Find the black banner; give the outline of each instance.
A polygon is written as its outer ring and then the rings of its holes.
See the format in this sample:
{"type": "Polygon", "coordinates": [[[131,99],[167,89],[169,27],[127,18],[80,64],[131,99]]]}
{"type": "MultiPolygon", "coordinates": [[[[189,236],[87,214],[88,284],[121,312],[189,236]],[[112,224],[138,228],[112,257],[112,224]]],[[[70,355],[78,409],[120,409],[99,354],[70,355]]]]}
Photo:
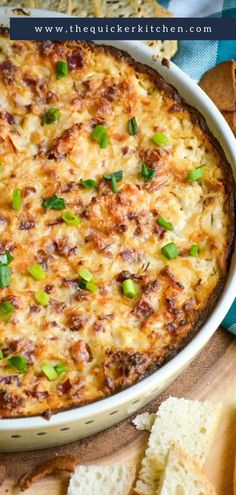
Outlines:
{"type": "Polygon", "coordinates": [[[236,18],[88,18],[68,17],[64,18],[58,17],[43,18],[29,17],[19,17],[10,19],[10,35],[12,40],[64,40],[68,39],[81,40],[145,40],[154,39],[169,40],[173,39],[202,40],[232,40],[236,39],[236,18]]]}

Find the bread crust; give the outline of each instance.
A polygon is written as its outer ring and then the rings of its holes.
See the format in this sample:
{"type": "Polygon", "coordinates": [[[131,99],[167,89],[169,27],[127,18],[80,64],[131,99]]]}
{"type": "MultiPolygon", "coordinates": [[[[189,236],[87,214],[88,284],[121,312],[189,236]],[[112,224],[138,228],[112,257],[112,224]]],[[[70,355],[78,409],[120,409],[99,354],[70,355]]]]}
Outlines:
{"type": "MultiPolygon", "coordinates": [[[[235,235],[235,202],[234,181],[231,168],[225,157],[223,150],[208,128],[205,120],[198,111],[185,103],[174,87],[166,83],[157,71],[136,61],[128,54],[111,46],[97,45],[91,42],[82,42],[71,41],[63,43],[44,42],[32,45],[41,47],[50,61],[62,56],[60,50],[69,55],[76,50],[81,50],[82,56],[88,57],[92,54],[108,57],[119,64],[127,66],[140,77],[144,76],[149,84],[153,84],[154,92],[158,90],[162,96],[172,102],[172,111],[177,119],[179,114],[186,115],[201,135],[202,132],[207,145],[216,158],[218,167],[223,176],[222,181],[224,189],[224,214],[227,221],[227,232],[225,242],[225,251],[219,260],[219,278],[205,305],[198,310],[185,309],[184,316],[192,314],[190,319],[178,327],[178,337],[158,353],[149,349],[148,352],[127,346],[123,348],[113,348],[108,346],[104,360],[100,362],[97,371],[100,384],[97,390],[97,395],[87,389],[83,381],[83,376],[77,387],[78,398],[70,399],[70,404],[62,407],[50,407],[51,397],[46,400],[47,408],[38,412],[48,415],[53,413],[81,406],[87,403],[102,399],[132,385],[155,371],[183,348],[193,337],[207,319],[215,305],[222,290],[229,270],[235,235]]],[[[96,228],[98,224],[97,209],[101,208],[105,215],[99,226],[99,237],[93,234],[88,241],[93,243],[94,249],[107,250],[106,256],[110,257],[109,249],[103,245],[115,221],[119,228],[126,204],[119,203],[120,199],[119,194],[115,198],[106,192],[88,204],[86,216],[94,230],[94,217],[96,228]],[[112,210],[112,224],[108,223],[108,213],[112,210]]],[[[57,164],[73,151],[74,142],[80,139],[81,126],[77,123],[51,143],[49,150],[40,152],[40,160],[53,160],[57,164]]],[[[141,297],[133,311],[134,318],[139,318],[147,310],[150,298],[156,298],[160,289],[159,284],[145,278],[146,283],[140,281],[143,293],[141,297]]],[[[160,281],[167,286],[169,291],[179,297],[183,289],[182,285],[171,271],[164,269],[160,274],[160,281]]],[[[76,349],[71,347],[72,361],[77,359],[78,353],[89,366],[91,359],[91,353],[80,338],[76,343],[76,349]]],[[[79,332],[84,326],[83,316],[69,309],[67,314],[72,332],[79,332]]],[[[35,415],[28,410],[26,415],[21,403],[9,411],[4,405],[1,413],[3,417],[16,417],[35,415]]],[[[145,154],[145,161],[151,160],[152,164],[155,168],[155,160],[159,160],[158,150],[154,150],[156,155],[154,160],[152,150],[152,155],[149,150],[142,150],[145,154]]],[[[66,245],[56,244],[57,256],[65,256],[66,245]]],[[[149,332],[149,324],[153,323],[148,314],[148,324],[144,323],[144,332],[149,332]]],[[[139,229],[146,228],[140,219],[134,219],[139,229]]],[[[138,194],[138,190],[129,185],[131,192],[130,200],[132,203],[132,194],[138,194]]],[[[63,393],[67,394],[70,384],[65,380],[63,393]]],[[[129,251],[122,255],[126,260],[135,253],[129,251]]],[[[82,58],[78,61],[78,54],[76,61],[79,68],[83,65],[82,58]]],[[[54,300],[54,308],[63,313],[64,308],[60,309],[54,300]]],[[[175,311],[174,307],[169,306],[169,311],[175,311]]],[[[72,285],[72,279],[67,283],[72,285]]],[[[141,235],[146,235],[144,230],[141,235]]]]}

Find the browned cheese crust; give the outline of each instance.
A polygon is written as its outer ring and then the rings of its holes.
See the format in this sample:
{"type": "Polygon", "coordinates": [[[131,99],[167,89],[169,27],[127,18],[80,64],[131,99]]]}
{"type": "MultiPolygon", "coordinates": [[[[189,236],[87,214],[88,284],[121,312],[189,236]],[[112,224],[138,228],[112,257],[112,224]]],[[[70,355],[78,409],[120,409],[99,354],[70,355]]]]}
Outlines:
{"type": "Polygon", "coordinates": [[[131,385],[159,367],[183,347],[204,322],[214,306],[223,286],[229,268],[234,236],[234,184],[231,170],[220,146],[210,133],[202,116],[183,102],[176,90],[165,82],[157,72],[134,61],[129,55],[114,48],[79,42],[46,42],[10,41],[6,33],[2,33],[0,40],[0,178],[0,254],[10,253],[15,259],[8,265],[12,280],[0,289],[0,414],[2,418],[51,413],[101,399],[131,385]],[[91,134],[97,125],[103,125],[109,139],[102,148],[91,134]],[[178,256],[168,260],[161,249],[171,242],[178,248],[178,256]],[[46,208],[43,202],[55,196],[64,201],[63,209],[46,208]],[[29,268],[36,263],[43,269],[43,280],[36,280],[29,272],[29,268]],[[82,220],[76,225],[68,225],[62,217],[69,211],[82,220]],[[122,283],[128,279],[133,285],[136,297],[126,297],[122,283]],[[57,61],[67,62],[68,74],[57,78],[57,61]],[[18,210],[13,208],[12,197],[14,189],[20,189],[21,204],[18,210]],[[90,271],[92,286],[81,280],[80,272],[82,268],[90,271]],[[123,178],[114,182],[103,176],[122,170],[123,178]],[[128,122],[134,116],[139,132],[130,135],[128,122]],[[53,108],[55,121],[49,124],[45,120],[46,111],[53,108]],[[190,181],[192,171],[202,166],[202,177],[190,181]],[[96,180],[96,187],[88,190],[80,180],[96,180]],[[45,306],[39,303],[37,296],[39,290],[46,292],[45,306]],[[160,224],[160,217],[173,225],[171,230],[160,224]],[[198,256],[190,256],[193,244],[199,247],[198,256]],[[162,143],[153,143],[152,136],[157,133],[162,143]],[[2,315],[7,302],[10,315],[2,315]],[[148,175],[141,173],[143,164],[148,175]]]}

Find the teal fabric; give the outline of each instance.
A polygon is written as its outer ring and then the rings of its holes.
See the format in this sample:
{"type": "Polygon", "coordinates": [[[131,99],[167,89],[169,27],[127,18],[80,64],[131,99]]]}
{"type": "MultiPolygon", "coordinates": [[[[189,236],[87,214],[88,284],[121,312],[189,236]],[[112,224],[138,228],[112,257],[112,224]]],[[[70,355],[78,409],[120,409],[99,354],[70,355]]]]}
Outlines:
{"type": "MultiPolygon", "coordinates": [[[[228,41],[223,40],[213,41],[209,40],[199,41],[190,41],[180,40],[178,54],[172,59],[175,63],[191,76],[194,80],[199,81],[204,72],[208,70],[224,60],[236,59],[236,40],[228,41]]],[[[222,6],[222,9],[214,12],[214,4],[217,3],[213,0],[199,0],[184,0],[190,2],[193,10],[193,16],[197,16],[196,12],[198,7],[199,16],[201,16],[202,9],[210,13],[209,17],[236,17],[236,0],[218,0],[217,4],[222,6]]],[[[160,4],[167,8],[169,7],[173,13],[179,16],[185,16],[185,9],[186,5],[183,0],[157,0],[160,4]],[[181,13],[180,5],[184,6],[181,13]]],[[[236,335],[236,299],[230,310],[223,321],[221,325],[236,335]]],[[[191,16],[191,12],[188,11],[188,15],[191,16]]]]}

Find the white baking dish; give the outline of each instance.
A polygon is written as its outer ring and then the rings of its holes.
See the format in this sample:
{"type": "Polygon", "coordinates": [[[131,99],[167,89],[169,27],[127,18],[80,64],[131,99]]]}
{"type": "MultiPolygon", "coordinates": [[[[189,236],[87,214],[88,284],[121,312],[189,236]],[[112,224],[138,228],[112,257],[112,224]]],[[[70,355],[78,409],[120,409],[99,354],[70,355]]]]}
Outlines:
{"type": "MultiPolygon", "coordinates": [[[[220,324],[230,307],[236,294],[236,268],[235,254],[225,288],[213,312],[196,336],[178,355],[156,372],[129,388],[108,398],[92,404],[73,409],[53,415],[50,420],[46,420],[41,417],[34,417],[18,419],[0,419],[0,451],[5,452],[38,449],[73,441],[77,439],[91,435],[111,426],[135,412],[149,402],[169,385],[195,357],[207,342],[220,324]]],[[[234,136],[223,117],[212,102],[200,88],[188,76],[172,63],[169,68],[162,65],[160,60],[152,61],[153,51],[141,43],[133,42],[116,41],[107,43],[126,50],[133,55],[136,59],[157,69],[167,81],[175,86],[186,101],[198,109],[204,115],[211,130],[224,148],[226,155],[236,173],[236,142],[234,136]]],[[[0,13],[0,22],[6,26],[12,9],[1,8],[0,13]]],[[[39,11],[32,11],[33,15],[52,16],[53,12],[39,11]]]]}

